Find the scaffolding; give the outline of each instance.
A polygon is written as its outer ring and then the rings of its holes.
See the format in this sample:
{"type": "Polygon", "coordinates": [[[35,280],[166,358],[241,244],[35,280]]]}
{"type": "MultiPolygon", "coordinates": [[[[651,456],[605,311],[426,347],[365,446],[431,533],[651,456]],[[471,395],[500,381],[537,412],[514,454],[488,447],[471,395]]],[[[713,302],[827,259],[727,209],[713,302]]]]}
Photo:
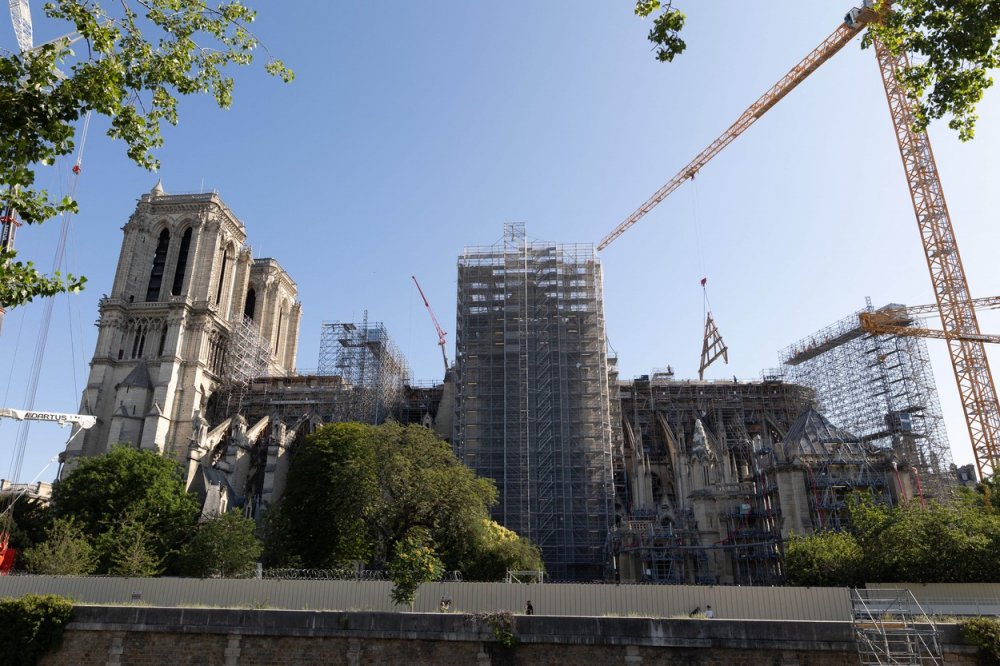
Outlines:
{"type": "Polygon", "coordinates": [[[389,335],[383,324],[379,322],[369,323],[367,310],[361,323],[326,322],[322,323],[318,375],[338,375],[351,388],[348,408],[344,419],[363,423],[380,424],[393,414],[403,393],[404,386],[409,380],[409,369],[406,360],[389,335]]]}
{"type": "Polygon", "coordinates": [[[504,526],[538,543],[549,575],[556,580],[591,580],[605,577],[614,496],[608,355],[603,308],[602,270],[592,245],[578,244],[560,245],[527,240],[523,224],[506,224],[503,239],[492,245],[466,248],[458,260],[458,302],[456,356],[457,398],[455,447],[462,460],[482,476],[495,479],[500,497],[493,516],[504,526]]]}
{"type": "MultiPolygon", "coordinates": [[[[933,494],[941,494],[951,483],[951,453],[925,340],[918,337],[868,334],[860,328],[858,314],[875,311],[869,302],[865,309],[841,320],[785,349],[782,358],[789,380],[814,388],[822,411],[831,422],[859,436],[861,440],[884,450],[890,450],[925,478],[924,489],[933,494]]],[[[921,327],[923,322],[914,318],[907,325],[921,327]]],[[[891,304],[882,309],[905,307],[897,304],[891,304]]]]}
{"type": "Polygon", "coordinates": [[[261,336],[255,323],[251,318],[244,316],[231,322],[228,334],[220,338],[221,344],[216,345],[218,351],[213,351],[214,356],[213,365],[220,368],[220,386],[210,405],[208,416],[224,412],[237,413],[241,411],[251,382],[267,376],[271,355],[268,341],[261,336]]]}

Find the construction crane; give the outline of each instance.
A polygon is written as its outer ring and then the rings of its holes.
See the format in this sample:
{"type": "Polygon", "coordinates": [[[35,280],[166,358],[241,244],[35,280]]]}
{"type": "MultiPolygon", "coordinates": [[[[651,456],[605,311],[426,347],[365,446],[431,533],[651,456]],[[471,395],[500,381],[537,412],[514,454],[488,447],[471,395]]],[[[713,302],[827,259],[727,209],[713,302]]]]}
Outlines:
{"type": "MultiPolygon", "coordinates": [[[[895,55],[875,37],[873,43],[903,164],[942,324],[941,338],[946,339],[979,475],[984,479],[992,477],[1000,467],[1000,407],[985,348],[988,336],[983,336],[980,330],[928,135],[914,130],[915,118],[912,103],[899,83],[899,72],[909,64],[906,53],[895,55]]],[[[840,26],[816,48],[756,101],[720,136],[601,241],[597,250],[604,249],[697,172],[822,64],[831,58],[878,17],[870,0],[865,0],[862,7],[851,9],[840,26]]]]}
{"type": "Polygon", "coordinates": [[[28,420],[53,422],[57,423],[62,427],[68,424],[74,424],[85,430],[92,428],[96,423],[96,416],[87,415],[23,410],[9,408],[0,408],[0,418],[4,417],[22,421],[28,420]]]}
{"type": "MultiPolygon", "coordinates": [[[[811,338],[798,347],[790,349],[788,355],[781,361],[787,365],[798,365],[864,334],[948,339],[949,335],[943,331],[918,327],[914,325],[917,319],[938,313],[937,303],[912,306],[891,304],[873,311],[868,310],[858,313],[858,324],[854,329],[843,330],[839,329],[826,338],[811,338]]],[[[1000,296],[992,296],[972,300],[972,305],[977,310],[1000,309],[1000,296]]],[[[1000,343],[1000,336],[983,334],[973,338],[992,343],[1000,343]]]]}
{"type": "Polygon", "coordinates": [[[442,329],[416,277],[411,275],[425,306],[431,318],[439,338],[438,343],[441,349],[446,375],[450,367],[446,352],[446,332],[442,329]]]}
{"type": "MultiPolygon", "coordinates": [[[[982,334],[966,334],[913,326],[915,319],[925,315],[938,313],[937,303],[917,306],[900,306],[890,305],[871,312],[862,312],[858,315],[860,328],[869,334],[935,338],[947,340],[969,340],[990,343],[1000,343],[1000,335],[982,334]]],[[[1000,296],[993,296],[973,300],[971,304],[975,310],[995,309],[1000,308],[1000,296]]]]}

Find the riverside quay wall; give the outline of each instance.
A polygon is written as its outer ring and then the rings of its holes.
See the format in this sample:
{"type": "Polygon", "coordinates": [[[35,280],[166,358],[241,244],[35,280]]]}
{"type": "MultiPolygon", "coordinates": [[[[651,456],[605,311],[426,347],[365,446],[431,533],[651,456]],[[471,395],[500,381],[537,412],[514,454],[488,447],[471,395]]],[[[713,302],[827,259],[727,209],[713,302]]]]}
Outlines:
{"type": "MultiPolygon", "coordinates": [[[[441,613],[345,612],[229,609],[77,606],[60,648],[42,658],[40,666],[162,665],[282,666],[396,664],[468,664],[480,666],[607,664],[637,665],[662,664],[756,666],[769,665],[855,666],[859,661],[849,622],[623,618],[619,617],[515,616],[507,627],[488,616],[441,613]],[[498,639],[507,634],[517,641],[512,647],[503,647],[498,639]]],[[[976,661],[974,650],[960,645],[955,627],[944,631],[946,663],[972,666],[976,661]]]]}

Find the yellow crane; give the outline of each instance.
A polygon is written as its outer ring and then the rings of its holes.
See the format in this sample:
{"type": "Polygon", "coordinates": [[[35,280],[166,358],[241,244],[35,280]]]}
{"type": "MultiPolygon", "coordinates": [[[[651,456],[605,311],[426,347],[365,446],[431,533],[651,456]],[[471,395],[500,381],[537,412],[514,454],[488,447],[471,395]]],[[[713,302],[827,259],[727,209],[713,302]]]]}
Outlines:
{"type": "MultiPolygon", "coordinates": [[[[873,43],[917,221],[942,325],[942,332],[923,331],[946,340],[978,471],[982,479],[993,477],[1000,467],[1000,408],[984,343],[998,341],[981,333],[927,132],[915,132],[912,103],[899,83],[899,72],[909,64],[906,53],[894,54],[875,37],[873,43]]],[[[604,249],[697,172],[821,65],[832,57],[871,23],[879,19],[870,0],[865,0],[862,6],[851,9],[836,30],[756,101],[720,136],[604,238],[597,246],[598,250],[604,249]]],[[[869,321],[872,327],[881,323],[869,321]]]]}

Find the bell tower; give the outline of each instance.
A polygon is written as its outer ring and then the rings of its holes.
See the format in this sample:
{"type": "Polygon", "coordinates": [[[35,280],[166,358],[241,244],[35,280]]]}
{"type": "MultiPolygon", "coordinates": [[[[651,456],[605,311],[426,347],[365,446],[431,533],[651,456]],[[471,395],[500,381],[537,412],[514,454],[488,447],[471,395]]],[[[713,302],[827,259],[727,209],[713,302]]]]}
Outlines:
{"type": "Polygon", "coordinates": [[[294,373],[300,312],[296,285],[274,259],[253,259],[243,224],[216,193],[169,195],[159,182],[149,193],[141,196],[131,217],[123,228],[124,236],[112,292],[100,300],[99,332],[88,383],[82,396],[81,413],[97,416],[97,426],[71,438],[62,459],[71,465],[74,457],[98,455],[119,443],[162,452],[181,460],[209,399],[222,385],[233,361],[229,343],[239,326],[250,325],[267,345],[266,375],[294,373]]]}

